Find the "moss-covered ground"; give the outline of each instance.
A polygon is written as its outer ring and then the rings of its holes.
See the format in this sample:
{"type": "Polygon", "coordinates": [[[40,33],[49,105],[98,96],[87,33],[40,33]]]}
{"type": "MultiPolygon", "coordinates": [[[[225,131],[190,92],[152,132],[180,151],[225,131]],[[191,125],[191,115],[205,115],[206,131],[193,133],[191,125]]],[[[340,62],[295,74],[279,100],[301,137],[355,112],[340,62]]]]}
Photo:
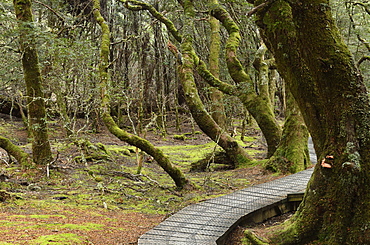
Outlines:
{"type": "MultiPolygon", "coordinates": [[[[0,228],[1,244],[135,244],[139,236],[173,213],[190,204],[221,195],[258,183],[265,182],[277,177],[265,171],[258,163],[265,152],[264,144],[256,130],[250,130],[241,143],[250,154],[256,158],[255,164],[231,170],[222,169],[215,164],[209,172],[189,172],[191,163],[200,159],[207,153],[217,150],[217,146],[203,134],[194,134],[183,140],[174,139],[173,135],[185,133],[185,127],[182,133],[169,130],[166,137],[148,132],[147,137],[152,143],[162,149],[170,158],[198,188],[184,191],[177,190],[170,177],[148,156],[144,154],[142,158],[143,166],[141,173],[137,175],[137,150],[114,137],[103,128],[97,133],[82,132],[74,137],[65,138],[63,131],[56,124],[52,124],[51,137],[56,160],[48,169],[44,166],[24,170],[15,162],[11,162],[5,152],[0,152],[0,190],[6,190],[10,195],[0,205],[0,228]]],[[[0,132],[29,152],[29,146],[26,133],[20,121],[1,120],[0,125],[0,132]]]]}

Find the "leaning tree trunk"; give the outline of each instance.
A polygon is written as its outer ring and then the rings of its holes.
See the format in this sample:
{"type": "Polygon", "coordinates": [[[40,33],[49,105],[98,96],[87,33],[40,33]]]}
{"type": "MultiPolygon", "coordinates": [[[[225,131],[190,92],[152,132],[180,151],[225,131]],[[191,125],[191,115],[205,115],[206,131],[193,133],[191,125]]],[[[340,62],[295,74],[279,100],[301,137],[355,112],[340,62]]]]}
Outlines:
{"type": "Polygon", "coordinates": [[[110,37],[110,32],[109,27],[100,12],[100,4],[99,0],[94,0],[94,14],[95,18],[102,30],[102,37],[100,49],[100,58],[99,73],[101,81],[99,85],[102,99],[101,105],[102,113],[102,117],[105,124],[110,132],[121,140],[140,149],[153,157],[162,168],[168,173],[175,183],[177,187],[181,188],[188,187],[192,187],[192,184],[178,168],[172,164],[168,157],[159,149],[154,146],[148,141],[137,136],[129,133],[119,128],[110,114],[109,105],[108,85],[109,79],[108,71],[109,61],[110,37]]]}
{"type": "Polygon", "coordinates": [[[34,164],[31,159],[29,155],[25,152],[18,146],[13,144],[10,140],[4,137],[0,136],[0,148],[4,149],[9,155],[14,157],[17,161],[20,164],[25,168],[33,166],[34,164]]]}
{"type": "MultiPolygon", "coordinates": [[[[237,52],[241,38],[238,25],[234,21],[225,9],[221,5],[217,4],[212,6],[213,7],[211,14],[220,21],[229,34],[229,36],[225,45],[225,53],[228,70],[230,75],[237,85],[237,95],[238,97],[256,121],[262,132],[266,140],[268,147],[267,157],[270,157],[275,151],[280,141],[282,132],[281,128],[277,122],[273,111],[273,107],[268,92],[258,95],[255,90],[253,82],[251,78],[246,72],[238,58],[237,52]]],[[[205,73],[201,65],[197,69],[205,80],[210,83],[209,78],[205,73]]],[[[221,91],[225,92],[222,87],[218,87],[221,91]]]]}
{"type": "Polygon", "coordinates": [[[231,137],[228,133],[217,124],[206,110],[199,96],[194,77],[194,67],[197,62],[198,57],[194,53],[192,39],[193,32],[192,34],[194,19],[194,8],[191,1],[184,1],[183,5],[184,7],[185,20],[184,35],[181,46],[182,52],[182,63],[178,68],[181,83],[184,91],[186,101],[189,108],[194,119],[202,130],[208,136],[222,148],[235,166],[237,166],[242,163],[250,162],[250,158],[243,147],[241,147],[235,139],[231,137]]]}
{"type": "Polygon", "coordinates": [[[42,78],[40,72],[39,63],[36,45],[34,37],[36,34],[35,32],[30,0],[14,0],[14,7],[20,31],[20,43],[22,54],[22,61],[27,98],[29,126],[32,134],[32,150],[34,162],[38,164],[46,164],[50,162],[52,158],[51,148],[48,135],[47,124],[47,120],[44,97],[42,89],[42,78]]]}
{"type": "Polygon", "coordinates": [[[273,2],[251,1],[256,4],[257,16],[257,23],[266,44],[275,57],[279,72],[285,79],[300,108],[307,126],[314,142],[319,161],[312,176],[303,201],[291,224],[277,243],[282,244],[306,244],[314,240],[319,240],[320,244],[369,244],[370,238],[370,137],[370,107],[367,91],[362,78],[355,65],[351,54],[341,38],[339,32],[331,15],[329,0],[310,0],[286,1],[278,0],[273,2]]]}

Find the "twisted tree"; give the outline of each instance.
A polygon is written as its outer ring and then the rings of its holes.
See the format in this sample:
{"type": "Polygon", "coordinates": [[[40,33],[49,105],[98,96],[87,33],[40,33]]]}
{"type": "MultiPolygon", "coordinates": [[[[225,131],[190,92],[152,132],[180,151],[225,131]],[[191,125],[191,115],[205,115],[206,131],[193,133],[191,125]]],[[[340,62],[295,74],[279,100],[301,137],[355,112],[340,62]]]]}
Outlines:
{"type": "Polygon", "coordinates": [[[279,72],[285,79],[289,88],[298,104],[315,145],[316,152],[319,160],[309,184],[303,201],[291,224],[277,239],[276,244],[306,244],[316,240],[321,244],[369,244],[370,238],[370,230],[368,225],[370,221],[370,194],[369,190],[370,182],[370,107],[367,89],[364,84],[364,80],[356,66],[352,55],[343,41],[332,17],[329,0],[265,1],[249,1],[256,6],[256,20],[266,45],[274,55],[279,72]]]}

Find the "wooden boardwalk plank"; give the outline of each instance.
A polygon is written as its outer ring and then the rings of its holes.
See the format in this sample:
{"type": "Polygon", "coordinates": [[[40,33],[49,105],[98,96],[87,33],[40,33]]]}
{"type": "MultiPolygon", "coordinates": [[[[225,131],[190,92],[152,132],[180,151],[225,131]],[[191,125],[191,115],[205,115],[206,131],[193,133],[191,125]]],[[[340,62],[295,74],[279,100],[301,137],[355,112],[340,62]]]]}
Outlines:
{"type": "Polygon", "coordinates": [[[197,245],[218,244],[219,238],[224,236],[238,222],[247,215],[267,206],[278,203],[287,198],[288,193],[303,192],[314,169],[309,169],[304,171],[266,183],[257,185],[226,195],[215,198],[196,204],[186,207],[170,217],[157,226],[140,237],[138,243],[140,245],[163,245],[167,244],[176,245],[197,245]]]}

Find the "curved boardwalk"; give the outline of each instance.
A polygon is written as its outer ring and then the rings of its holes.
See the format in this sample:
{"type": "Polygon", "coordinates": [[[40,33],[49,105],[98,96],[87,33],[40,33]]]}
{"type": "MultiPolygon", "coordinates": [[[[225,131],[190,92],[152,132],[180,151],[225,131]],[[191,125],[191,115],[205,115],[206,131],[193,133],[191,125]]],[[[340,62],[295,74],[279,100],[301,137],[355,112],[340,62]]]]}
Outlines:
{"type": "MultiPolygon", "coordinates": [[[[233,193],[188,206],[170,217],[160,224],[140,237],[138,243],[140,245],[163,245],[167,244],[174,245],[196,245],[219,244],[224,244],[224,238],[238,223],[245,222],[249,215],[258,212],[272,212],[276,214],[283,211],[275,209],[284,209],[288,202],[287,195],[292,193],[303,192],[314,169],[309,169],[304,171],[294,174],[269,182],[257,185],[237,191],[233,193]]],[[[315,156],[311,153],[311,161],[316,162],[315,156]]],[[[274,216],[267,214],[262,214],[262,217],[274,216]]],[[[309,143],[312,149],[312,142],[309,143]]]]}

